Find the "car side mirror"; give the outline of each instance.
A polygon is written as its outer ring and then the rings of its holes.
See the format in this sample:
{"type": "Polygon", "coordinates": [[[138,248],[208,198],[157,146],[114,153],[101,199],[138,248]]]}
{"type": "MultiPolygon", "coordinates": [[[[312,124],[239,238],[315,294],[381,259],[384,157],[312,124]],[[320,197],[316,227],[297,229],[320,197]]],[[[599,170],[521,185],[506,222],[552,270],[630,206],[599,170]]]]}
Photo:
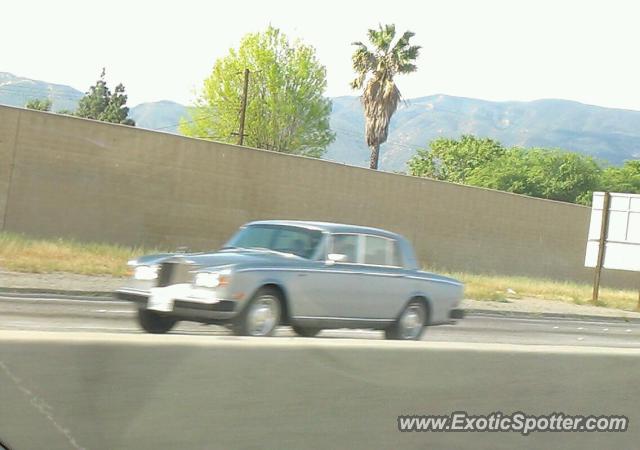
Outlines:
{"type": "Polygon", "coordinates": [[[344,254],[331,253],[327,255],[327,258],[326,263],[329,264],[333,264],[337,262],[342,262],[346,260],[346,255],[344,254]]]}

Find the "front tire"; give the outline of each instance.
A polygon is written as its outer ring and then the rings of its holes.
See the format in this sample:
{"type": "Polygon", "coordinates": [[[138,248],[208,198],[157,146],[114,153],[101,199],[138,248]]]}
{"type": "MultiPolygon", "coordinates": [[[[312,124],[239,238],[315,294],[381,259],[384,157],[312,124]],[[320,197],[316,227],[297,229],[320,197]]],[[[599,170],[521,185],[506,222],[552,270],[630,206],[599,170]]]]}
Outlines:
{"type": "Polygon", "coordinates": [[[139,325],[141,326],[144,331],[154,334],[162,334],[171,330],[178,321],[172,317],[164,316],[154,311],[149,310],[139,307],[137,316],[139,325]]]}
{"type": "Polygon", "coordinates": [[[407,305],[395,323],[385,330],[385,338],[392,340],[419,340],[424,332],[427,323],[428,313],[425,303],[419,300],[412,300],[407,305]]]}
{"type": "Polygon", "coordinates": [[[293,325],[292,328],[296,334],[297,334],[302,337],[315,337],[321,330],[320,328],[308,327],[304,327],[293,325]]]}
{"type": "Polygon", "coordinates": [[[272,336],[280,322],[282,313],[282,300],[280,294],[276,289],[270,288],[260,288],[251,300],[236,322],[233,327],[234,334],[242,336],[272,336]]]}

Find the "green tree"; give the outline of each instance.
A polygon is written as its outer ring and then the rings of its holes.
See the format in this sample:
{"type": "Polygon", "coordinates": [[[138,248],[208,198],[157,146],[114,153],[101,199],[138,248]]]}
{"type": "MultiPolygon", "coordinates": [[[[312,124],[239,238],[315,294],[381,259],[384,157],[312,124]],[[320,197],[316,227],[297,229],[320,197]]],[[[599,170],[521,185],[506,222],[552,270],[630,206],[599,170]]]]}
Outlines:
{"type": "MultiPolygon", "coordinates": [[[[465,135],[458,140],[454,139],[440,138],[431,141],[428,150],[420,150],[408,163],[409,173],[413,175],[516,193],[542,198],[575,203],[589,204],[594,191],[602,184],[602,169],[593,158],[573,152],[542,148],[524,149],[515,147],[507,149],[495,140],[465,135]]],[[[624,170],[618,168],[609,170],[609,185],[620,186],[634,179],[631,175],[640,165],[631,164],[624,170]]]]}
{"type": "Polygon", "coordinates": [[[49,99],[32,99],[27,101],[25,105],[26,108],[29,109],[41,111],[50,111],[52,106],[52,101],[49,99]]]}
{"type": "Polygon", "coordinates": [[[244,144],[258,148],[315,157],[320,157],[335,137],[329,126],[331,103],[324,95],[326,87],[326,68],[320,64],[315,55],[315,49],[298,41],[292,43],[276,28],[268,27],[265,32],[244,35],[238,49],[231,49],[228,55],[216,61],[211,74],[204,82],[204,87],[191,112],[191,121],[182,120],[179,131],[188,136],[214,139],[229,142],[236,142],[239,128],[239,113],[241,105],[245,69],[250,69],[250,76],[245,123],[244,144]]]}
{"type": "Polygon", "coordinates": [[[125,88],[122,84],[118,84],[112,93],[105,80],[105,70],[103,67],[100,78],[80,100],[75,115],[79,117],[88,118],[107,122],[116,123],[134,126],[135,122],[127,117],[130,109],[126,106],[127,98],[125,92],[125,88]]]}
{"type": "Polygon", "coordinates": [[[410,40],[415,34],[408,30],[393,44],[396,34],[395,25],[391,25],[380,26],[378,30],[368,29],[368,37],[372,47],[371,51],[363,42],[353,42],[356,49],[352,56],[353,68],[357,75],[351,84],[352,89],[359,89],[364,88],[361,98],[363,104],[365,117],[365,136],[367,144],[371,148],[370,168],[377,169],[381,144],[387,140],[390,121],[401,99],[401,94],[395,83],[394,78],[397,74],[405,74],[415,72],[417,68],[415,61],[419,55],[420,46],[410,46],[410,40]]]}
{"type": "Polygon", "coordinates": [[[609,167],[603,170],[601,181],[600,190],[613,192],[630,193],[640,194],[640,160],[629,160],[631,161],[626,161],[622,167],[609,167]]]}
{"type": "Polygon", "coordinates": [[[499,158],[505,154],[506,150],[500,143],[494,140],[485,138],[479,138],[469,135],[463,135],[459,140],[446,138],[439,138],[430,142],[428,150],[418,150],[417,154],[408,161],[409,175],[418,176],[459,183],[466,183],[469,176],[476,168],[483,166],[499,158]]]}
{"type": "Polygon", "coordinates": [[[591,157],[572,152],[546,149],[531,149],[511,148],[503,156],[477,168],[471,173],[467,180],[467,184],[527,195],[540,198],[576,203],[589,204],[591,200],[592,192],[597,189],[600,182],[601,169],[597,162],[591,157]]]}

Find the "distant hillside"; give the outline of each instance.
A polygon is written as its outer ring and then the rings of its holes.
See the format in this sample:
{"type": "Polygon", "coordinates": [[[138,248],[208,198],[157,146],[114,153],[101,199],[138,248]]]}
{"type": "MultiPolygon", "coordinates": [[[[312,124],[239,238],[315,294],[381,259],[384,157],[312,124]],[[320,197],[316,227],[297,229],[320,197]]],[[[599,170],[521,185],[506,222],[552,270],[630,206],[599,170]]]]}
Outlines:
{"type": "MultiPolygon", "coordinates": [[[[429,141],[440,136],[456,138],[463,134],[470,134],[497,139],[507,146],[540,147],[555,147],[591,155],[617,165],[626,160],[640,158],[640,112],[599,107],[571,101],[551,99],[528,102],[496,102],[442,95],[436,95],[407,100],[392,118],[389,140],[381,147],[381,168],[385,170],[405,170],[407,160],[421,147],[426,147],[429,141]]],[[[338,97],[333,99],[331,126],[336,133],[336,140],[328,149],[324,158],[349,164],[368,166],[369,151],[364,142],[364,121],[362,107],[357,97],[338,97]]],[[[31,98],[50,98],[53,102],[53,110],[74,109],[83,93],[71,87],[22,78],[0,71],[0,104],[22,106],[31,98]]],[[[176,133],[180,119],[187,116],[187,107],[171,101],[159,101],[135,106],[130,109],[130,115],[139,127],[176,133]]]]}
{"type": "MultiPolygon", "coordinates": [[[[70,110],[75,110],[79,100],[83,97],[84,93],[69,86],[49,83],[42,81],[19,77],[7,72],[0,72],[0,104],[13,106],[24,107],[28,100],[35,99],[51,99],[53,111],[70,110]]],[[[134,119],[138,127],[177,133],[177,125],[182,117],[187,117],[187,107],[174,102],[165,100],[157,102],[145,103],[130,108],[129,116],[134,119]]]]}
{"type": "MultiPolygon", "coordinates": [[[[640,112],[591,106],[571,101],[550,99],[530,102],[495,102],[442,95],[437,95],[407,100],[392,118],[388,142],[381,147],[381,168],[388,170],[404,170],[406,161],[415,153],[417,147],[425,147],[429,141],[437,137],[458,137],[463,134],[469,134],[496,139],[508,146],[516,145],[526,147],[554,147],[585,153],[602,159],[616,165],[621,164],[624,160],[640,158],[640,112]]],[[[364,143],[364,121],[360,100],[355,97],[339,97],[333,99],[332,128],[337,134],[336,140],[328,150],[325,158],[364,166],[368,160],[369,151],[364,143]]]]}
{"type": "Polygon", "coordinates": [[[164,100],[159,102],[142,103],[130,109],[128,116],[135,120],[136,126],[151,129],[174,133],[178,133],[178,125],[181,119],[188,116],[186,107],[178,103],[164,100]]]}
{"type": "Polygon", "coordinates": [[[84,94],[80,91],[69,86],[49,83],[42,81],[19,77],[7,72],[0,72],[0,104],[23,107],[29,99],[50,99],[52,102],[52,110],[55,111],[75,109],[78,101],[84,94]]]}

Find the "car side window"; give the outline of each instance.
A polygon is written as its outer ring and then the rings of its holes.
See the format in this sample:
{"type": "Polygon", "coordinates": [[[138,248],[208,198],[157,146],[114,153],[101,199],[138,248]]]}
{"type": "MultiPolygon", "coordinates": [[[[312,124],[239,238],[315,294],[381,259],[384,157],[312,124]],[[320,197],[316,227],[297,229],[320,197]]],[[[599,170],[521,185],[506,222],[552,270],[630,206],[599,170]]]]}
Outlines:
{"type": "Polygon", "coordinates": [[[404,266],[402,259],[399,243],[395,240],[389,240],[390,254],[390,265],[400,267],[404,266]]]}
{"type": "Polygon", "coordinates": [[[341,262],[350,263],[358,263],[358,244],[359,236],[354,234],[334,234],[332,237],[332,246],[330,253],[341,254],[345,255],[347,257],[341,262]]]}
{"type": "Polygon", "coordinates": [[[364,263],[374,265],[389,265],[389,260],[388,256],[389,252],[389,239],[373,236],[365,236],[365,240],[364,263]]]}

